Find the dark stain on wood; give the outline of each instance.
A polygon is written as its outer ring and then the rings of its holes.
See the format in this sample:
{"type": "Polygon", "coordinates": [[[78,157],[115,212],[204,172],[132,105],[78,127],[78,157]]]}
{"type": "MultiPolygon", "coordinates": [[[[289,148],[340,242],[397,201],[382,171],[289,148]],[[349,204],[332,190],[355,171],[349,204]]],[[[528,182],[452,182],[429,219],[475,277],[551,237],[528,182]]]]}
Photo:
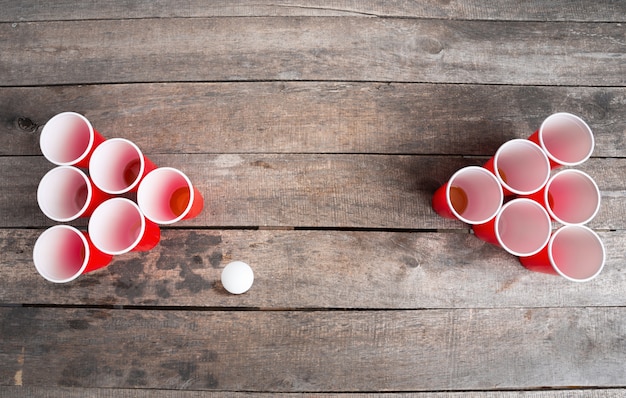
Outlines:
{"type": "Polygon", "coordinates": [[[62,377],[59,381],[59,385],[69,387],[79,387],[89,383],[88,378],[93,374],[97,372],[97,365],[98,361],[95,356],[89,354],[85,354],[78,357],[69,359],[61,374],[62,377]]]}
{"type": "Polygon", "coordinates": [[[85,330],[89,328],[89,323],[87,320],[83,319],[75,319],[71,320],[68,320],[67,323],[70,328],[76,330],[85,330]]]}
{"type": "Polygon", "coordinates": [[[147,282],[139,277],[143,272],[144,260],[140,258],[134,258],[120,263],[113,268],[112,269],[118,276],[116,281],[114,282],[116,294],[121,297],[125,297],[132,302],[136,299],[142,297],[146,288],[147,282]]]}
{"type": "Polygon", "coordinates": [[[128,376],[126,380],[126,384],[130,386],[145,386],[148,384],[146,378],[146,373],[144,370],[132,368],[129,372],[128,376]]]}
{"type": "Polygon", "coordinates": [[[156,293],[158,297],[166,299],[172,296],[168,288],[169,282],[168,280],[164,280],[162,281],[158,281],[156,284],[156,293]]]}

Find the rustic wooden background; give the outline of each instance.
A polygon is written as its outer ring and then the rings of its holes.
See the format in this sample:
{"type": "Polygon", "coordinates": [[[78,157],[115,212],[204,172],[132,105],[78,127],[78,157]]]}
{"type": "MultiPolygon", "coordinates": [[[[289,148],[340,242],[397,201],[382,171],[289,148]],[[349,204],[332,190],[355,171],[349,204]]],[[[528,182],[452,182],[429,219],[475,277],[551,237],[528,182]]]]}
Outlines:
{"type": "Polygon", "coordinates": [[[626,1],[342,1],[178,1],[0,1],[0,397],[157,397],[344,396],[512,398],[623,397],[626,391],[626,1]],[[439,218],[430,208],[430,196],[457,168],[484,162],[506,140],[530,135],[549,114],[560,111],[576,113],[589,123],[597,139],[593,157],[579,168],[594,176],[602,192],[602,209],[590,225],[603,238],[609,256],[599,278],[582,285],[525,270],[512,256],[475,238],[464,223],[439,218]],[[62,110],[83,113],[106,138],[122,137],[134,140],[155,163],[183,169],[205,196],[205,209],[199,217],[162,230],[162,242],[151,252],[119,255],[109,267],[60,286],[48,283],[35,270],[31,256],[36,237],[52,223],[38,209],[35,196],[38,181],[52,166],[42,157],[37,143],[42,124],[62,110]],[[228,295],[219,282],[221,269],[233,259],[251,264],[257,277],[251,291],[241,296],[228,295]]]}

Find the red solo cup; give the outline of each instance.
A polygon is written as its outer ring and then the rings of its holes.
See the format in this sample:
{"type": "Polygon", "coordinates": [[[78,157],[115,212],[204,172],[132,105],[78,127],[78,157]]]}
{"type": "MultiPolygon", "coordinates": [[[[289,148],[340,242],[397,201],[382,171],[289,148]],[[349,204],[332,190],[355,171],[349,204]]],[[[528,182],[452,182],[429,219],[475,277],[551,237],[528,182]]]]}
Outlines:
{"type": "Polygon", "coordinates": [[[602,270],[605,262],[606,255],[604,246],[599,236],[588,227],[580,225],[568,225],[560,228],[553,233],[548,244],[537,254],[526,257],[520,257],[521,264],[532,271],[560,275],[571,281],[580,282],[588,281],[596,277],[602,270]]]}
{"type": "Polygon", "coordinates": [[[442,217],[453,219],[458,219],[469,224],[479,224],[484,223],[493,218],[501,207],[503,202],[503,194],[502,187],[495,175],[484,168],[476,166],[468,166],[457,171],[448,182],[439,188],[434,194],[432,200],[432,208],[442,217]]]}
{"type": "Polygon", "coordinates": [[[33,251],[33,258],[36,269],[46,280],[57,283],[65,283],[73,280],[82,274],[96,270],[106,266],[111,262],[112,256],[104,253],[97,249],[90,240],[87,233],[67,225],[56,225],[43,232],[36,241],[33,251]]]}
{"type": "Polygon", "coordinates": [[[49,171],[41,180],[38,186],[37,195],[37,200],[40,208],[47,217],[58,222],[68,222],[80,217],[86,217],[92,214],[96,207],[111,196],[96,188],[84,172],[77,168],[72,166],[59,166],[49,171]]]}
{"type": "Polygon", "coordinates": [[[538,252],[548,243],[551,233],[551,221],[547,212],[540,204],[529,199],[521,198],[512,200],[506,203],[494,218],[486,223],[473,226],[474,234],[482,240],[501,247],[511,254],[518,256],[529,256],[538,252]]]}
{"type": "Polygon", "coordinates": [[[40,147],[43,154],[49,161],[57,165],[66,165],[84,168],[88,167],[90,158],[94,150],[105,140],[98,132],[94,130],[90,122],[83,116],[77,113],[71,112],[65,112],[56,115],[49,120],[43,128],[40,137],[40,147]]]}
{"type": "Polygon", "coordinates": [[[575,166],[580,164],[587,160],[591,155],[593,151],[595,143],[593,134],[589,126],[580,118],[574,115],[567,113],[556,113],[545,119],[538,130],[528,138],[538,144],[546,153],[550,161],[551,167],[554,168],[561,166],[575,166]]]}
{"type": "Polygon", "coordinates": [[[89,169],[90,175],[95,185],[105,192],[112,194],[120,194],[131,191],[136,191],[140,180],[148,173],[156,168],[153,162],[148,159],[142,152],[137,145],[126,139],[118,138],[108,140],[97,148],[92,155],[89,165],[89,169]]]}
{"type": "Polygon", "coordinates": [[[513,139],[500,146],[496,153],[483,167],[494,173],[503,187],[503,191],[505,195],[521,195],[530,194],[538,191],[544,187],[550,176],[551,169],[548,157],[542,149],[536,144],[528,140],[520,139],[513,139]]]}
{"type": "Polygon", "coordinates": [[[153,248],[160,241],[160,230],[158,226],[145,218],[137,205],[132,201],[126,198],[112,198],[102,203],[93,213],[89,221],[88,228],[89,234],[95,246],[105,253],[113,255],[121,254],[131,251],[147,251],[153,248]]]}
{"type": "Polygon", "coordinates": [[[177,169],[169,167],[164,167],[156,169],[148,174],[141,182],[137,194],[137,200],[139,207],[148,219],[158,224],[171,224],[184,219],[190,219],[199,215],[203,207],[203,198],[198,189],[193,186],[190,180],[184,173],[177,169]]]}
{"type": "Polygon", "coordinates": [[[544,189],[528,197],[540,203],[546,208],[552,219],[564,225],[577,224],[585,224],[595,217],[600,207],[601,199],[600,191],[595,181],[588,174],[576,169],[567,169],[554,174],[549,180],[544,189]]]}

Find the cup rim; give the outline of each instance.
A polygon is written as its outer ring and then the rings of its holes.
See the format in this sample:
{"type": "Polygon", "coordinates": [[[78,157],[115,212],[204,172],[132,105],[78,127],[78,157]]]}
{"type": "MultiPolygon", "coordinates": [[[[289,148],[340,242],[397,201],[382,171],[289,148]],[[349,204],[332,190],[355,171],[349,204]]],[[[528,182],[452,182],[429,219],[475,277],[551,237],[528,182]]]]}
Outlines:
{"type": "Polygon", "coordinates": [[[72,221],[82,216],[89,206],[93,196],[93,188],[87,175],[80,169],[74,166],[63,165],[55,167],[47,172],[42,178],[39,183],[37,191],[37,200],[41,211],[49,218],[58,222],[67,222],[72,221]],[[68,170],[81,176],[87,187],[87,197],[85,203],[80,210],[70,217],[57,217],[50,213],[49,209],[46,207],[41,205],[42,202],[41,197],[41,191],[42,185],[46,179],[51,177],[54,174],[65,170],[68,170]]]}
{"type": "Polygon", "coordinates": [[[446,185],[446,194],[445,198],[448,206],[453,215],[459,220],[471,225],[482,224],[492,219],[497,215],[501,208],[504,200],[504,195],[501,184],[499,182],[496,176],[485,168],[478,166],[467,166],[458,170],[451,176],[446,185]],[[499,206],[490,216],[480,220],[473,221],[464,217],[458,213],[450,201],[450,190],[453,185],[452,183],[459,175],[469,171],[477,171],[484,175],[485,175],[492,179],[496,183],[499,188],[498,190],[499,194],[499,206]]]}
{"type": "Polygon", "coordinates": [[[592,220],[598,214],[601,204],[601,192],[596,182],[589,174],[577,169],[565,169],[554,174],[548,181],[544,190],[543,200],[546,208],[550,216],[556,221],[563,225],[581,225],[586,224],[592,220]],[[562,176],[564,174],[576,174],[581,175],[589,181],[591,182],[595,189],[597,200],[597,204],[593,214],[585,220],[581,222],[570,222],[563,220],[554,213],[549,203],[549,189],[551,185],[558,176],[562,176]]]}
{"type": "Polygon", "coordinates": [[[529,195],[537,192],[543,188],[549,179],[551,171],[549,159],[547,153],[542,147],[531,141],[526,139],[512,139],[502,144],[495,153],[493,160],[493,164],[494,172],[500,184],[502,184],[504,188],[516,195],[529,195]],[[499,155],[509,146],[514,144],[530,146],[544,156],[541,158],[545,160],[545,165],[546,173],[541,185],[536,189],[528,191],[523,191],[512,187],[506,182],[504,180],[500,174],[498,166],[499,155]]]}
{"type": "Polygon", "coordinates": [[[158,167],[147,174],[140,183],[137,192],[137,204],[147,219],[157,224],[166,225],[175,223],[183,219],[190,211],[193,206],[195,198],[195,190],[191,181],[187,175],[179,169],[172,167],[158,167]],[[149,214],[150,212],[146,211],[144,197],[145,199],[145,190],[148,185],[155,176],[160,173],[174,173],[182,177],[185,181],[190,192],[189,201],[184,211],[178,216],[172,219],[164,220],[155,218],[153,214],[149,214]]]}
{"type": "Polygon", "coordinates": [[[76,112],[67,111],[59,113],[50,118],[43,127],[39,137],[40,149],[45,158],[55,165],[62,166],[72,166],[77,164],[84,160],[89,154],[95,142],[95,131],[90,121],[84,116],[76,112]],[[50,122],[57,118],[66,117],[69,116],[78,117],[87,125],[89,132],[89,141],[85,150],[79,157],[68,162],[63,162],[53,158],[46,147],[43,143],[48,132],[46,128],[50,129],[50,122]]]}
{"type": "Polygon", "coordinates": [[[574,224],[565,225],[556,230],[552,235],[548,244],[548,258],[553,269],[561,276],[572,282],[586,282],[591,280],[598,276],[604,268],[606,261],[606,249],[601,239],[597,233],[590,228],[584,225],[574,224]],[[602,250],[602,257],[601,264],[597,271],[592,275],[586,278],[581,279],[573,278],[563,273],[555,263],[553,257],[553,243],[557,236],[564,231],[572,228],[583,229],[594,237],[598,242],[602,250]]]}
{"type": "Polygon", "coordinates": [[[94,150],[89,162],[89,168],[92,179],[94,183],[99,189],[108,194],[117,195],[131,191],[139,184],[145,171],[146,165],[144,155],[140,148],[133,142],[125,138],[116,138],[107,139],[94,150]],[[135,151],[138,156],[140,167],[137,176],[133,182],[124,188],[117,190],[110,189],[107,187],[102,186],[100,182],[93,178],[94,176],[92,165],[94,163],[94,159],[97,160],[97,156],[101,156],[102,153],[107,150],[107,146],[121,142],[128,145],[135,151]]]}
{"type": "Polygon", "coordinates": [[[548,116],[543,122],[542,122],[538,131],[538,140],[542,149],[544,150],[549,159],[558,164],[565,166],[576,166],[582,164],[591,157],[595,146],[595,140],[593,132],[587,123],[583,119],[576,115],[566,112],[558,112],[548,116]],[[560,117],[565,117],[573,120],[580,125],[587,131],[591,141],[590,149],[586,155],[582,160],[574,162],[569,162],[558,159],[546,148],[543,138],[543,132],[546,125],[551,121],[560,117]]]}
{"type": "Polygon", "coordinates": [[[111,255],[120,255],[132,251],[139,243],[142,240],[146,230],[146,218],[136,203],[129,199],[124,197],[116,197],[114,198],[108,199],[100,204],[94,211],[89,220],[88,229],[91,240],[95,247],[103,253],[111,255]],[[101,209],[106,209],[106,206],[110,206],[114,202],[124,203],[134,208],[139,216],[140,222],[140,232],[137,237],[133,242],[133,243],[121,250],[110,250],[107,248],[100,247],[100,246],[95,238],[99,234],[94,234],[92,228],[93,219],[98,220],[99,212],[104,211],[101,209]]]}
{"type": "Polygon", "coordinates": [[[75,227],[68,225],[55,225],[42,232],[35,243],[33,249],[33,262],[39,274],[47,280],[54,283],[65,283],[76,279],[84,272],[87,267],[90,256],[90,248],[87,239],[83,233],[75,227]],[[53,278],[42,270],[41,264],[38,263],[36,254],[38,246],[42,243],[40,240],[45,238],[45,236],[59,229],[64,229],[69,230],[79,236],[83,244],[85,254],[82,265],[76,273],[67,278],[61,279],[53,278]]]}
{"type": "Polygon", "coordinates": [[[515,198],[504,204],[496,216],[494,227],[495,235],[499,245],[509,253],[518,257],[527,257],[538,253],[549,243],[552,233],[552,225],[549,214],[541,204],[531,199],[525,198],[515,198]],[[528,253],[520,253],[509,248],[502,240],[499,233],[499,221],[501,216],[508,207],[521,203],[527,203],[532,205],[541,210],[549,226],[548,233],[542,244],[540,245],[538,249],[528,253]]]}

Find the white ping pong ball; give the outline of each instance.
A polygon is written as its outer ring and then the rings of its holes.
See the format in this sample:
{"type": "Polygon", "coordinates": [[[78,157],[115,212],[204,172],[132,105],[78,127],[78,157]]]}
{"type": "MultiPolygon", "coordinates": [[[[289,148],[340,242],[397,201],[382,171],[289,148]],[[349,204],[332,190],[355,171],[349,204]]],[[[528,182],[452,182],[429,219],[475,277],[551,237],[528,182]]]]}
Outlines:
{"type": "Polygon", "coordinates": [[[221,281],[224,288],[231,294],[240,294],[244,293],[250,289],[253,283],[254,277],[253,271],[249,265],[241,261],[235,261],[226,265],[221,274],[221,281]]]}

